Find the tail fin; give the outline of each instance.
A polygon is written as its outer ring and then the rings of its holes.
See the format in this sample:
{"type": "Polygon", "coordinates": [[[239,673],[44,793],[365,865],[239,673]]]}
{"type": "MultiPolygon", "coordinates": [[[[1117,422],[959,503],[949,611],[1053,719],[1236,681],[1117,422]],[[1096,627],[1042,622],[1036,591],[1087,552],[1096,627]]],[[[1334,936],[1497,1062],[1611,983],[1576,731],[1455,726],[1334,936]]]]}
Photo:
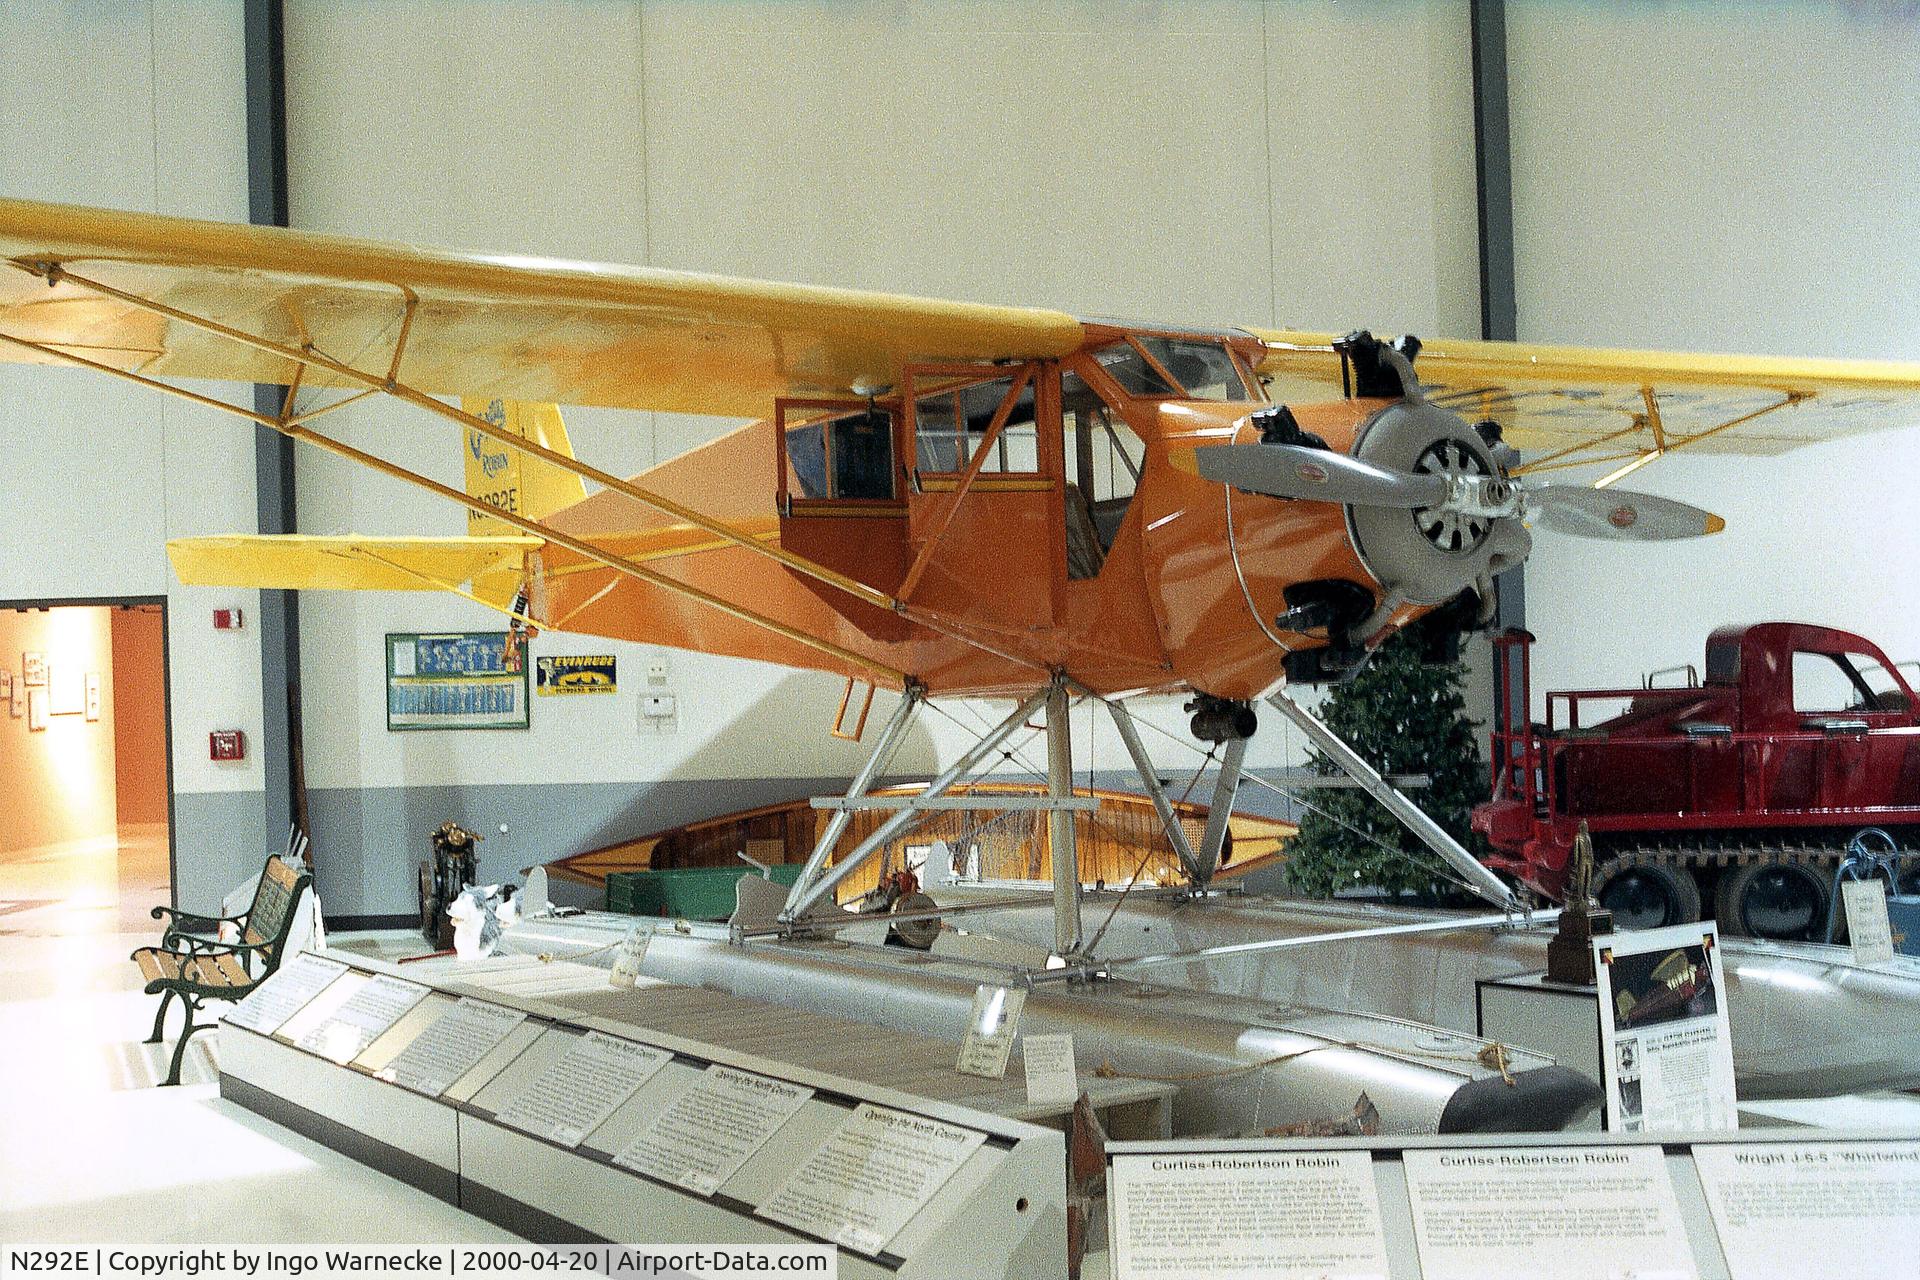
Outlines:
{"type": "MultiPolygon", "coordinates": [[[[495,507],[536,520],[585,499],[584,481],[578,476],[468,428],[464,436],[465,491],[495,507]]],[[[573,457],[570,440],[558,409],[555,405],[462,398],[461,409],[556,452],[573,457]]],[[[469,511],[468,532],[471,536],[518,535],[521,531],[499,519],[469,511]]]]}

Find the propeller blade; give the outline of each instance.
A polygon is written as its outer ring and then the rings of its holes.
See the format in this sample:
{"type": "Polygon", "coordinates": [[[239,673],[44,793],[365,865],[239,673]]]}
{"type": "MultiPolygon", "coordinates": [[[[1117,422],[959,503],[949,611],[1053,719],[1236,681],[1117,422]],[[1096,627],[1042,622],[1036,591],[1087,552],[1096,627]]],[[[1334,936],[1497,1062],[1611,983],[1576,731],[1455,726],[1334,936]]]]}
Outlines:
{"type": "Polygon", "coordinates": [[[1726,525],[1722,517],[1683,502],[1644,493],[1569,485],[1543,485],[1526,489],[1526,501],[1538,523],[1549,530],[1570,535],[1617,540],[1666,540],[1709,535],[1720,531],[1726,525]]]}
{"type": "Polygon", "coordinates": [[[1443,476],[1389,472],[1339,452],[1293,445],[1255,443],[1205,447],[1194,450],[1196,469],[1202,477],[1275,497],[1305,499],[1366,506],[1417,509],[1440,503],[1449,493],[1449,481],[1443,476]]]}

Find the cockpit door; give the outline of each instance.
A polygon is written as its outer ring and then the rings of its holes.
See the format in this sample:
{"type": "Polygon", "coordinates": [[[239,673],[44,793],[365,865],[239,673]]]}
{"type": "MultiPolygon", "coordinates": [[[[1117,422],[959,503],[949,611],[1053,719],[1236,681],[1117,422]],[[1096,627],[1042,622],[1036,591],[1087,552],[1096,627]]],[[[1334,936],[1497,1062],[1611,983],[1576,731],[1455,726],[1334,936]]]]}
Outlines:
{"type": "Polygon", "coordinates": [[[1014,366],[961,364],[912,366],[907,372],[903,398],[911,444],[908,466],[908,538],[913,555],[900,593],[909,601],[1012,628],[1049,627],[1056,616],[1064,573],[1058,511],[1061,465],[1057,369],[1046,361],[1014,366]]]}

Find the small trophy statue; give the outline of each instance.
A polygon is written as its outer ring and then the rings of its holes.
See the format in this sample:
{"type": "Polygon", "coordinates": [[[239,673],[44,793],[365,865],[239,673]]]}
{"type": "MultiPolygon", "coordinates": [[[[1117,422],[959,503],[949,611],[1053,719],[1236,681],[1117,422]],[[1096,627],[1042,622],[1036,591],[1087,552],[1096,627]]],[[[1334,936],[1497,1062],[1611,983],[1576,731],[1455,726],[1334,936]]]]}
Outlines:
{"type": "Polygon", "coordinates": [[[1591,945],[1593,936],[1612,934],[1611,912],[1597,906],[1591,897],[1595,869],[1591,839],[1584,820],[1580,826],[1569,857],[1567,891],[1556,934],[1549,942],[1547,975],[1548,981],[1590,987],[1595,981],[1591,945]]]}

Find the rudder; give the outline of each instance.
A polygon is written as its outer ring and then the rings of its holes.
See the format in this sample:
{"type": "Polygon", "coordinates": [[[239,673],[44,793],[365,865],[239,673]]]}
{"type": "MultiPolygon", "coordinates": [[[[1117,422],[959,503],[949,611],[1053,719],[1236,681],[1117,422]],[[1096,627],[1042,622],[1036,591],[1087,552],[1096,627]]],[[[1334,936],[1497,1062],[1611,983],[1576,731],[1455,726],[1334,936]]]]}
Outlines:
{"type": "MultiPolygon", "coordinates": [[[[464,433],[465,492],[498,509],[536,520],[585,500],[586,494],[583,478],[468,427],[464,433]]],[[[571,459],[574,452],[557,405],[491,399],[462,398],[461,410],[571,459]]],[[[469,510],[468,533],[472,536],[519,535],[521,530],[496,517],[469,510]]]]}

